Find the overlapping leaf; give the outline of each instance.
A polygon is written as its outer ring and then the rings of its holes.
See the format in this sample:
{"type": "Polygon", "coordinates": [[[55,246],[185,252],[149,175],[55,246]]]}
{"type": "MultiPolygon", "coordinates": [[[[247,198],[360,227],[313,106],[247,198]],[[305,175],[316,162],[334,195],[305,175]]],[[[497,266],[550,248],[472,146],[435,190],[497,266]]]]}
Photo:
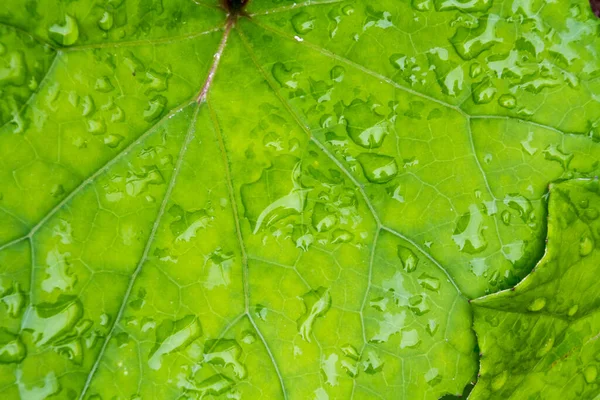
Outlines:
{"type": "MultiPolygon", "coordinates": [[[[305,1],[254,0],[240,19],[230,19],[216,1],[109,0],[102,2],[10,1],[0,12],[0,243],[0,392],[7,398],[349,398],[432,398],[461,393],[479,369],[468,299],[512,286],[527,274],[545,246],[545,190],[550,181],[597,175],[600,154],[598,24],[585,1],[550,2],[519,0],[305,1]]],[[[518,386],[507,379],[505,391],[518,386]]]]}

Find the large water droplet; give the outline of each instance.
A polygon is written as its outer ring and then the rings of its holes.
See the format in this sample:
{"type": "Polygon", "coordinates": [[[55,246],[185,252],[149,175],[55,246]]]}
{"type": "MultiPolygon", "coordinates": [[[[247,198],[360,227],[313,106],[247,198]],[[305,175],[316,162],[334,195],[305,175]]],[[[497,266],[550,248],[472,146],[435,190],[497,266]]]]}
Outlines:
{"type": "Polygon", "coordinates": [[[471,254],[478,253],[484,250],[488,244],[483,234],[485,228],[483,224],[484,217],[481,211],[477,205],[473,204],[469,206],[469,211],[461,216],[458,221],[452,239],[458,246],[461,251],[471,254]]]}
{"type": "Polygon", "coordinates": [[[61,45],[65,46],[69,46],[75,43],[79,36],[79,30],[77,20],[73,17],[69,15],[66,15],[64,24],[56,24],[52,25],[49,29],[49,37],[56,42],[61,45]]]}
{"type": "Polygon", "coordinates": [[[301,35],[306,34],[310,32],[314,29],[315,22],[315,18],[311,15],[305,11],[301,11],[293,16],[291,19],[292,26],[296,33],[301,35]]]}
{"type": "Polygon", "coordinates": [[[155,339],[155,344],[150,353],[148,363],[151,369],[157,370],[161,368],[163,356],[184,349],[191,343],[202,335],[202,330],[199,319],[193,315],[189,315],[177,320],[165,320],[160,324],[156,330],[155,339]]]}
{"type": "Polygon", "coordinates": [[[298,328],[301,336],[305,341],[310,342],[313,326],[317,318],[325,315],[331,306],[331,298],[328,288],[320,287],[315,290],[311,290],[302,296],[305,310],[304,313],[297,321],[298,328]]]}
{"type": "Polygon", "coordinates": [[[25,346],[18,335],[14,334],[3,328],[0,328],[0,364],[16,363],[20,363],[25,357],[27,353],[25,346]]]}
{"type": "Polygon", "coordinates": [[[395,178],[398,172],[398,167],[395,158],[390,156],[371,153],[362,153],[356,157],[363,170],[364,174],[368,181],[379,184],[383,184],[388,182],[395,178]]]}
{"type": "Polygon", "coordinates": [[[231,366],[235,375],[240,379],[244,379],[247,373],[246,368],[240,361],[240,358],[242,354],[242,349],[238,343],[235,340],[225,339],[219,340],[208,340],[204,346],[204,361],[208,363],[227,367],[231,366]]]}

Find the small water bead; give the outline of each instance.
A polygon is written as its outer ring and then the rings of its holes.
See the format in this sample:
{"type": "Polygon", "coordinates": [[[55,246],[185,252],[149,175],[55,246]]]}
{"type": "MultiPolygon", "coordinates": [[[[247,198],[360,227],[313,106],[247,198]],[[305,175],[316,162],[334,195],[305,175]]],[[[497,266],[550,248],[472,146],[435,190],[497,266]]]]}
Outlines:
{"type": "Polygon", "coordinates": [[[556,161],[566,170],[574,156],[573,154],[568,154],[563,151],[558,145],[552,144],[547,147],[543,152],[545,159],[551,161],[556,161]]]}
{"type": "Polygon", "coordinates": [[[380,108],[373,104],[371,100],[365,101],[358,99],[354,99],[344,110],[344,117],[347,123],[346,128],[348,134],[352,141],[363,148],[372,149],[381,147],[386,137],[390,132],[392,128],[391,122],[385,115],[380,112],[380,108]]]}
{"type": "Polygon", "coordinates": [[[103,93],[107,93],[115,89],[109,77],[105,76],[102,76],[96,80],[94,87],[96,91],[103,93]]]}
{"type": "Polygon", "coordinates": [[[114,18],[112,13],[105,11],[101,17],[98,21],[98,25],[100,29],[106,31],[110,30],[113,26],[114,22],[114,18]]]}
{"type": "Polygon", "coordinates": [[[586,234],[580,239],[579,246],[579,252],[580,256],[584,257],[589,255],[593,250],[595,246],[594,240],[592,236],[586,234]]]}
{"type": "Polygon", "coordinates": [[[158,95],[153,98],[149,101],[146,109],[144,110],[143,115],[144,119],[148,122],[152,122],[160,117],[166,107],[167,103],[167,99],[162,95],[158,95]]]}
{"type": "Polygon", "coordinates": [[[79,29],[77,20],[73,17],[67,14],[65,16],[65,20],[63,24],[56,24],[52,25],[49,29],[49,37],[56,42],[61,45],[65,46],[69,46],[75,43],[79,36],[79,29]]]}
{"type": "Polygon", "coordinates": [[[291,17],[291,23],[293,28],[297,33],[301,35],[306,34],[312,31],[315,27],[315,17],[304,11],[302,11],[291,17]]]}
{"type": "Polygon", "coordinates": [[[532,302],[531,302],[527,308],[530,311],[536,312],[542,310],[546,305],[546,299],[542,297],[538,298],[537,298],[532,302]]]}
{"type": "Polygon", "coordinates": [[[424,378],[427,384],[431,385],[429,386],[434,386],[440,383],[442,379],[442,377],[438,369],[436,368],[431,368],[425,373],[424,378]]]}
{"type": "Polygon", "coordinates": [[[400,260],[402,268],[407,272],[411,272],[416,270],[419,260],[415,253],[409,248],[404,246],[398,245],[397,248],[397,255],[400,260]]]}
{"type": "Polygon", "coordinates": [[[365,361],[363,361],[363,369],[365,373],[372,375],[377,373],[381,371],[384,366],[384,362],[380,358],[375,352],[370,350],[367,354],[365,361]]]}
{"type": "Polygon", "coordinates": [[[597,367],[593,365],[588,365],[585,369],[583,373],[585,381],[589,384],[595,382],[597,378],[598,374],[598,372],[597,367]]]}
{"type": "Polygon", "coordinates": [[[498,99],[498,104],[502,107],[508,109],[513,109],[516,107],[517,103],[515,96],[508,94],[502,94],[498,99]]]}
{"type": "Polygon", "coordinates": [[[484,79],[482,82],[476,83],[472,85],[472,93],[473,101],[477,104],[486,104],[491,102],[496,95],[497,89],[493,85],[490,79],[484,79]]]}
{"type": "Polygon", "coordinates": [[[469,207],[469,211],[462,215],[457,222],[452,238],[461,251],[469,254],[473,254],[481,252],[487,248],[488,243],[483,233],[484,229],[484,217],[479,207],[472,203],[469,207]]]}

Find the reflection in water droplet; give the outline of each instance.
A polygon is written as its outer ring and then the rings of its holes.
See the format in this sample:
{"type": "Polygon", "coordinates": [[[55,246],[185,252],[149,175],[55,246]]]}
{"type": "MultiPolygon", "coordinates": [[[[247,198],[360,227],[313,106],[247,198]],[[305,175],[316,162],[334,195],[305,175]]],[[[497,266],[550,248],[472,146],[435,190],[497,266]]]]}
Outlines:
{"type": "Polygon", "coordinates": [[[325,383],[332,387],[338,385],[338,377],[339,375],[337,371],[336,364],[339,358],[337,354],[333,353],[326,358],[323,358],[321,364],[321,370],[326,379],[325,383]]]}
{"type": "Polygon", "coordinates": [[[564,153],[557,145],[553,144],[547,147],[543,152],[545,159],[552,161],[555,161],[561,164],[562,168],[566,170],[574,156],[571,154],[564,153]]]}
{"type": "Polygon", "coordinates": [[[449,60],[449,53],[447,49],[443,48],[433,48],[427,53],[427,57],[431,66],[434,70],[438,83],[444,94],[452,96],[458,96],[463,89],[464,79],[464,73],[462,65],[457,64],[449,60]]]}
{"type": "Polygon", "coordinates": [[[488,244],[483,234],[485,227],[483,224],[484,217],[478,206],[472,203],[469,207],[469,211],[461,216],[458,221],[452,239],[458,246],[461,251],[471,254],[478,253],[484,250],[488,244]]]}
{"type": "Polygon", "coordinates": [[[25,358],[27,351],[25,346],[18,335],[14,334],[3,328],[0,328],[0,364],[19,363],[25,358]]]}
{"type": "Polygon", "coordinates": [[[538,298],[537,298],[526,308],[531,311],[536,312],[541,310],[545,307],[546,303],[546,299],[542,297],[538,298]]]}
{"type": "Polygon", "coordinates": [[[314,27],[315,18],[311,15],[305,11],[301,11],[293,16],[291,19],[292,26],[296,33],[301,34],[306,34],[312,31],[314,27]]]}
{"type": "Polygon", "coordinates": [[[400,346],[401,349],[407,348],[414,348],[419,346],[420,342],[418,331],[413,329],[414,330],[404,331],[402,332],[402,336],[400,346]]]}
{"type": "Polygon", "coordinates": [[[302,296],[305,312],[297,321],[299,332],[301,336],[305,341],[310,342],[313,326],[317,318],[325,315],[331,306],[332,300],[328,288],[320,287],[315,290],[312,290],[302,296]]]}
{"type": "Polygon", "coordinates": [[[242,353],[242,349],[238,343],[235,340],[225,339],[219,340],[208,340],[204,346],[204,361],[211,364],[227,367],[231,366],[235,375],[240,379],[245,379],[247,372],[246,367],[240,361],[242,353]]]}
{"type": "Polygon", "coordinates": [[[468,27],[464,27],[458,28],[454,36],[450,40],[458,54],[465,60],[470,60],[476,57],[484,51],[490,49],[494,44],[502,42],[504,39],[496,37],[495,28],[496,24],[502,19],[497,15],[496,14],[485,15],[479,18],[478,24],[476,28],[468,27]]]}
{"type": "Polygon", "coordinates": [[[13,284],[6,287],[0,286],[0,300],[6,306],[8,315],[13,318],[16,318],[21,315],[27,299],[25,292],[21,288],[20,283],[14,282],[13,284]]]}
{"type": "Polygon", "coordinates": [[[368,351],[366,359],[363,363],[363,368],[364,372],[371,375],[379,372],[384,368],[384,364],[379,357],[374,351],[368,351]]]}
{"type": "Polygon", "coordinates": [[[472,93],[473,101],[477,104],[486,104],[492,101],[496,94],[497,90],[491,82],[491,80],[486,78],[482,81],[478,83],[472,85],[472,93]]]}
{"type": "Polygon", "coordinates": [[[588,234],[586,234],[580,239],[579,246],[579,252],[580,256],[584,257],[589,255],[593,250],[595,246],[595,245],[593,237],[588,234]]]}
{"type": "Polygon", "coordinates": [[[375,343],[383,343],[388,341],[389,337],[400,332],[405,325],[406,313],[403,311],[397,314],[387,313],[383,314],[383,319],[378,321],[379,323],[379,332],[372,337],[369,341],[375,343]]]}
{"type": "Polygon", "coordinates": [[[138,174],[134,172],[130,171],[126,179],[126,191],[129,196],[135,197],[147,191],[149,185],[156,185],[163,184],[164,180],[160,172],[155,165],[150,167],[145,167],[143,172],[138,174]]]}
{"type": "Polygon", "coordinates": [[[430,386],[434,386],[441,382],[442,378],[442,377],[437,368],[430,368],[425,374],[424,376],[425,380],[430,386]]]}
{"type": "Polygon", "coordinates": [[[73,17],[69,15],[66,15],[64,25],[56,24],[52,25],[49,29],[49,37],[56,42],[61,45],[65,46],[69,46],[75,43],[79,36],[79,30],[77,20],[73,17]]]}
{"type": "Polygon", "coordinates": [[[583,373],[586,383],[590,384],[596,381],[598,375],[598,371],[596,366],[592,365],[588,365],[585,369],[583,373]]]}
{"type": "Polygon", "coordinates": [[[18,386],[19,394],[21,399],[36,400],[43,400],[57,393],[62,389],[54,372],[50,372],[44,376],[41,386],[30,386],[22,381],[23,373],[21,369],[15,370],[16,382],[18,386]]]}
{"type": "Polygon", "coordinates": [[[383,114],[379,113],[374,105],[359,99],[355,99],[350,105],[345,108],[344,113],[344,117],[347,123],[346,129],[349,136],[357,145],[369,149],[381,147],[385,138],[389,133],[391,129],[391,122],[383,114]]]}
{"type": "Polygon", "coordinates": [[[143,115],[144,119],[148,122],[151,122],[159,118],[165,109],[167,104],[167,99],[161,95],[157,95],[148,102],[148,107],[144,110],[143,115]]]}
{"type": "Polygon", "coordinates": [[[177,377],[177,386],[181,389],[193,393],[194,397],[201,399],[205,398],[208,396],[218,396],[229,392],[233,387],[235,383],[233,380],[222,374],[216,374],[209,377],[198,383],[196,381],[193,377],[186,377],[184,373],[180,373],[177,377]]]}
{"type": "Polygon", "coordinates": [[[509,207],[515,210],[519,213],[520,218],[526,223],[530,223],[534,222],[535,218],[533,206],[530,200],[523,196],[519,194],[508,194],[504,199],[503,203],[509,207]]]}
{"type": "Polygon", "coordinates": [[[368,181],[379,184],[383,184],[388,182],[395,178],[398,172],[398,167],[395,158],[390,156],[371,153],[362,153],[358,155],[357,159],[363,170],[364,174],[368,181]]]}
{"type": "Polygon", "coordinates": [[[79,299],[73,296],[60,295],[56,303],[43,303],[33,307],[33,309],[27,312],[23,324],[23,330],[31,331],[34,344],[38,346],[43,346],[52,342],[73,330],[78,321],[83,317],[83,307],[79,299]]]}
{"type": "Polygon", "coordinates": [[[105,76],[101,76],[103,77],[98,78],[95,83],[95,90],[102,93],[107,93],[115,89],[109,77],[105,76]]]}
{"type": "Polygon", "coordinates": [[[500,96],[498,100],[498,104],[503,107],[509,109],[513,109],[516,107],[517,103],[516,98],[512,95],[508,94],[504,94],[500,96]]]}
{"type": "Polygon", "coordinates": [[[426,289],[433,291],[437,291],[440,287],[440,283],[439,279],[432,276],[426,273],[424,273],[419,276],[418,281],[419,284],[426,289]]]}
{"type": "Polygon", "coordinates": [[[410,272],[414,271],[417,267],[419,260],[415,253],[409,248],[404,246],[398,245],[397,248],[397,255],[401,262],[402,267],[406,272],[410,272]]]}
{"type": "Polygon", "coordinates": [[[189,315],[177,320],[165,320],[157,327],[155,335],[155,343],[149,355],[148,364],[151,369],[156,370],[161,368],[163,356],[184,349],[191,343],[202,335],[202,330],[199,319],[193,315],[189,315]]]}
{"type": "Polygon", "coordinates": [[[111,12],[105,11],[101,17],[98,21],[98,25],[101,30],[107,31],[111,29],[114,23],[114,18],[111,12]]]}

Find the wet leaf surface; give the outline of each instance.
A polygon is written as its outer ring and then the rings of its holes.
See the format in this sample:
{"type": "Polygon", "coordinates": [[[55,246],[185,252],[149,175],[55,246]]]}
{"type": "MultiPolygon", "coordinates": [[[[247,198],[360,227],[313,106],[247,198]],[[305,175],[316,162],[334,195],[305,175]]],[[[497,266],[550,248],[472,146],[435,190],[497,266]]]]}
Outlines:
{"type": "MultiPolygon", "coordinates": [[[[460,395],[477,376],[479,360],[470,299],[508,289],[528,275],[545,250],[548,186],[552,182],[596,177],[600,168],[600,74],[598,21],[585,0],[552,2],[513,0],[312,1],[126,0],[57,2],[15,0],[1,6],[0,29],[0,393],[8,399],[287,398],[428,398],[460,395]]],[[[484,341],[503,325],[486,327],[480,318],[485,300],[476,301],[476,327],[483,340],[482,377],[470,397],[492,398],[484,341]]],[[[511,368],[521,355],[503,352],[506,379],[499,394],[527,386],[511,368]]],[[[561,397],[593,393],[595,381],[567,362],[561,373],[591,383],[561,397]]],[[[531,313],[551,307],[549,300],[533,302],[531,313]]],[[[587,338],[595,330],[592,323],[572,338],[587,338]]],[[[584,217],[598,216],[591,197],[584,217]]],[[[540,375],[554,376],[540,366],[540,375]]]]}

